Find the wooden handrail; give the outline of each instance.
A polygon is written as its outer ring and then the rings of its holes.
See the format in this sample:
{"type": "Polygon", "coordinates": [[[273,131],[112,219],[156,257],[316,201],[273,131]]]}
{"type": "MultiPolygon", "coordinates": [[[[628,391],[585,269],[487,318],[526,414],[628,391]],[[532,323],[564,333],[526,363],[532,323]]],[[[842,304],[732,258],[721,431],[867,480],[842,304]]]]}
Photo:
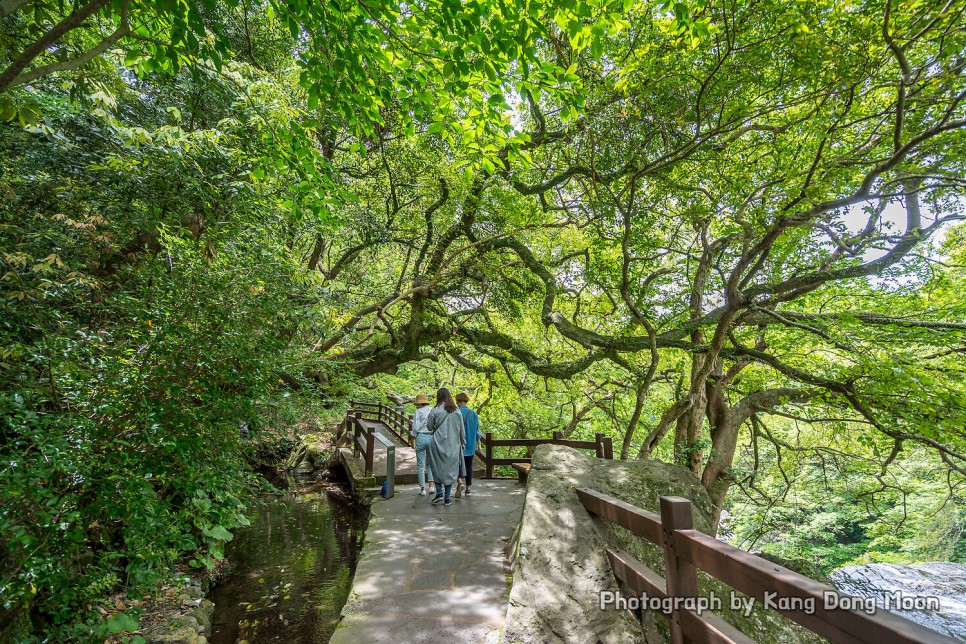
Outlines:
{"type": "Polygon", "coordinates": [[[503,465],[512,465],[516,463],[531,463],[532,459],[528,457],[510,457],[498,458],[493,455],[494,448],[501,447],[534,447],[545,444],[563,445],[577,449],[587,449],[594,450],[597,458],[613,459],[613,443],[611,438],[598,433],[593,441],[586,441],[563,439],[561,432],[554,432],[553,438],[525,439],[495,439],[492,432],[486,432],[481,439],[485,451],[477,451],[476,455],[482,460],[485,468],[484,478],[493,478],[493,467],[503,465]]]}
{"type": "Polygon", "coordinates": [[[598,443],[594,441],[587,441],[556,439],[493,439],[493,445],[496,447],[533,447],[544,444],[550,444],[563,445],[576,448],[585,449],[596,449],[598,443]]]}
{"type": "Polygon", "coordinates": [[[394,435],[399,440],[405,445],[412,447],[413,443],[409,436],[409,420],[405,415],[401,414],[391,407],[382,403],[370,403],[359,401],[350,401],[350,407],[348,415],[377,422],[382,422],[394,435]]]}
{"type": "MultiPolygon", "coordinates": [[[[481,439],[485,451],[477,451],[477,455],[483,462],[485,469],[484,478],[493,478],[493,467],[503,465],[511,465],[515,463],[530,463],[532,459],[525,457],[494,458],[493,448],[502,447],[534,447],[544,444],[564,445],[572,448],[593,450],[598,458],[613,459],[613,444],[611,438],[598,433],[593,441],[564,439],[560,432],[554,432],[553,438],[527,439],[494,439],[492,432],[487,432],[481,439]]],[[[395,436],[406,445],[412,447],[415,443],[409,438],[410,419],[386,404],[351,400],[348,416],[356,418],[384,423],[395,436]]]]}
{"type": "MultiPolygon", "coordinates": [[[[735,589],[774,609],[808,629],[834,642],[877,643],[884,642],[909,644],[930,643],[953,643],[952,639],[893,613],[881,610],[872,615],[860,610],[828,606],[827,598],[844,597],[836,589],[739,549],[694,529],[691,524],[691,501],[678,497],[661,497],[661,516],[599,492],[585,488],[577,488],[576,493],[587,511],[622,527],[664,549],[666,580],[624,552],[608,549],[607,554],[617,579],[633,591],[662,599],[670,597],[696,597],[698,592],[696,570],[700,569],[735,589]]],[[[746,644],[752,640],[709,611],[698,613],[682,608],[672,608],[668,617],[673,642],[705,642],[746,644]]]]}
{"type": "Polygon", "coordinates": [[[637,507],[596,491],[580,487],[576,492],[583,505],[589,512],[614,523],[655,544],[663,545],[663,532],[660,516],[647,510],[637,507]]]}
{"type": "MultiPolygon", "coordinates": [[[[754,644],[753,640],[711,611],[704,611],[700,614],[689,609],[682,609],[679,614],[682,637],[695,642],[712,642],[716,644],[754,644]]],[[[638,596],[645,595],[663,600],[667,598],[665,579],[626,553],[608,548],[606,553],[617,578],[623,581],[628,588],[638,596]]]]}
{"type": "MultiPolygon", "coordinates": [[[[487,432],[481,440],[485,451],[477,451],[476,455],[482,460],[485,468],[484,478],[493,478],[493,468],[499,465],[511,465],[515,463],[528,463],[532,461],[529,457],[511,458],[494,458],[493,449],[497,447],[535,447],[546,444],[563,445],[577,449],[592,449],[598,458],[614,459],[613,439],[598,432],[592,441],[586,441],[565,439],[560,432],[554,432],[553,438],[493,438],[493,432],[487,432]]],[[[385,403],[373,403],[350,399],[348,416],[384,423],[395,436],[405,445],[413,447],[413,441],[409,438],[410,419],[385,403]]]]}

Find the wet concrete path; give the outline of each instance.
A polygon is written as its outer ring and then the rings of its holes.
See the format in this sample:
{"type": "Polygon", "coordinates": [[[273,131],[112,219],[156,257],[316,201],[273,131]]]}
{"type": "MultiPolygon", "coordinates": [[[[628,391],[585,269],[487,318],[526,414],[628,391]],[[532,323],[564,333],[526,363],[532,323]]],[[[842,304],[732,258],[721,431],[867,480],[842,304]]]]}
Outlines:
{"type": "Polygon", "coordinates": [[[430,504],[432,496],[418,497],[413,486],[400,486],[394,498],[375,500],[362,554],[358,562],[350,595],[343,611],[343,618],[330,641],[334,644],[357,644],[361,642],[462,643],[498,643],[507,608],[508,576],[505,550],[520,519],[525,488],[514,481],[476,480],[472,495],[455,501],[450,507],[430,504]]]}

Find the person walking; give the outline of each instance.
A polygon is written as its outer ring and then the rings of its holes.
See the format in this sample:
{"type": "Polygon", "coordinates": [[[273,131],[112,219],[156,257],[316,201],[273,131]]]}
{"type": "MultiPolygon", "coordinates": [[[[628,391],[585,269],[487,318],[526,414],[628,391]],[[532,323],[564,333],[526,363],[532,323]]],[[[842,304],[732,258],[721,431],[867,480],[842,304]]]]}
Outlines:
{"type": "Polygon", "coordinates": [[[431,503],[443,503],[447,506],[452,504],[451,490],[459,475],[459,466],[465,446],[465,437],[462,416],[449,390],[444,387],[438,391],[436,400],[437,405],[430,413],[427,425],[433,436],[429,449],[429,467],[433,471],[436,488],[436,495],[431,503]]]}
{"type": "Polygon", "coordinates": [[[468,407],[469,398],[467,394],[462,392],[455,397],[463,420],[465,437],[465,445],[463,454],[465,477],[465,488],[460,482],[456,494],[457,499],[464,492],[468,497],[471,493],[473,469],[473,460],[480,437],[479,432],[479,422],[477,413],[468,407]]]}
{"type": "Polygon", "coordinates": [[[431,410],[428,397],[423,394],[418,394],[415,399],[416,410],[412,420],[411,434],[414,438],[417,467],[417,478],[420,496],[425,496],[427,481],[429,486],[434,486],[432,471],[427,462],[427,456],[429,447],[432,442],[432,434],[428,428],[428,420],[431,410]]]}

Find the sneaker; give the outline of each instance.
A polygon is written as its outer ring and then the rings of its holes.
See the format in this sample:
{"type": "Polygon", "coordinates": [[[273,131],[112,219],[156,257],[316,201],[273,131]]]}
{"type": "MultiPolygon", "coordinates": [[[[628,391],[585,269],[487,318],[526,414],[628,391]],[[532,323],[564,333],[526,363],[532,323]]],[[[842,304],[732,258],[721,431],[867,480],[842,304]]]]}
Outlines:
{"type": "Polygon", "coordinates": [[[419,491],[419,496],[426,496],[427,494],[425,490],[421,488],[419,491]]]}
{"type": "Polygon", "coordinates": [[[469,486],[467,486],[465,490],[465,495],[468,496],[471,494],[471,487],[469,486]]]}
{"type": "Polygon", "coordinates": [[[452,505],[453,503],[452,499],[447,499],[444,501],[444,505],[447,506],[452,505]]]}
{"type": "Polygon", "coordinates": [[[462,496],[464,489],[465,491],[465,487],[461,482],[458,486],[454,496],[456,497],[454,498],[459,498],[462,496]]]}
{"type": "Polygon", "coordinates": [[[443,501],[444,499],[443,495],[437,495],[437,496],[433,498],[432,503],[436,504],[443,501]]]}

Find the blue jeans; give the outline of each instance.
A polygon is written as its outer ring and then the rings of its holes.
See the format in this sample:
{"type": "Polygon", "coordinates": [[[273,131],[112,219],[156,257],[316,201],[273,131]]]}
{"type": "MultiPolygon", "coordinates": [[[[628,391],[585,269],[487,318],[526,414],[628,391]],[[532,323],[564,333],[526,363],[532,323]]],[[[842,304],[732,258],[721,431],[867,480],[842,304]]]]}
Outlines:
{"type": "Polygon", "coordinates": [[[417,477],[418,483],[421,488],[425,487],[426,480],[432,480],[433,476],[427,461],[427,454],[429,447],[432,442],[432,435],[427,433],[420,433],[416,435],[415,448],[417,464],[417,477]]]}
{"type": "Polygon", "coordinates": [[[436,492],[436,498],[443,494],[445,500],[449,500],[451,495],[452,484],[446,485],[445,486],[435,482],[436,492]]]}

